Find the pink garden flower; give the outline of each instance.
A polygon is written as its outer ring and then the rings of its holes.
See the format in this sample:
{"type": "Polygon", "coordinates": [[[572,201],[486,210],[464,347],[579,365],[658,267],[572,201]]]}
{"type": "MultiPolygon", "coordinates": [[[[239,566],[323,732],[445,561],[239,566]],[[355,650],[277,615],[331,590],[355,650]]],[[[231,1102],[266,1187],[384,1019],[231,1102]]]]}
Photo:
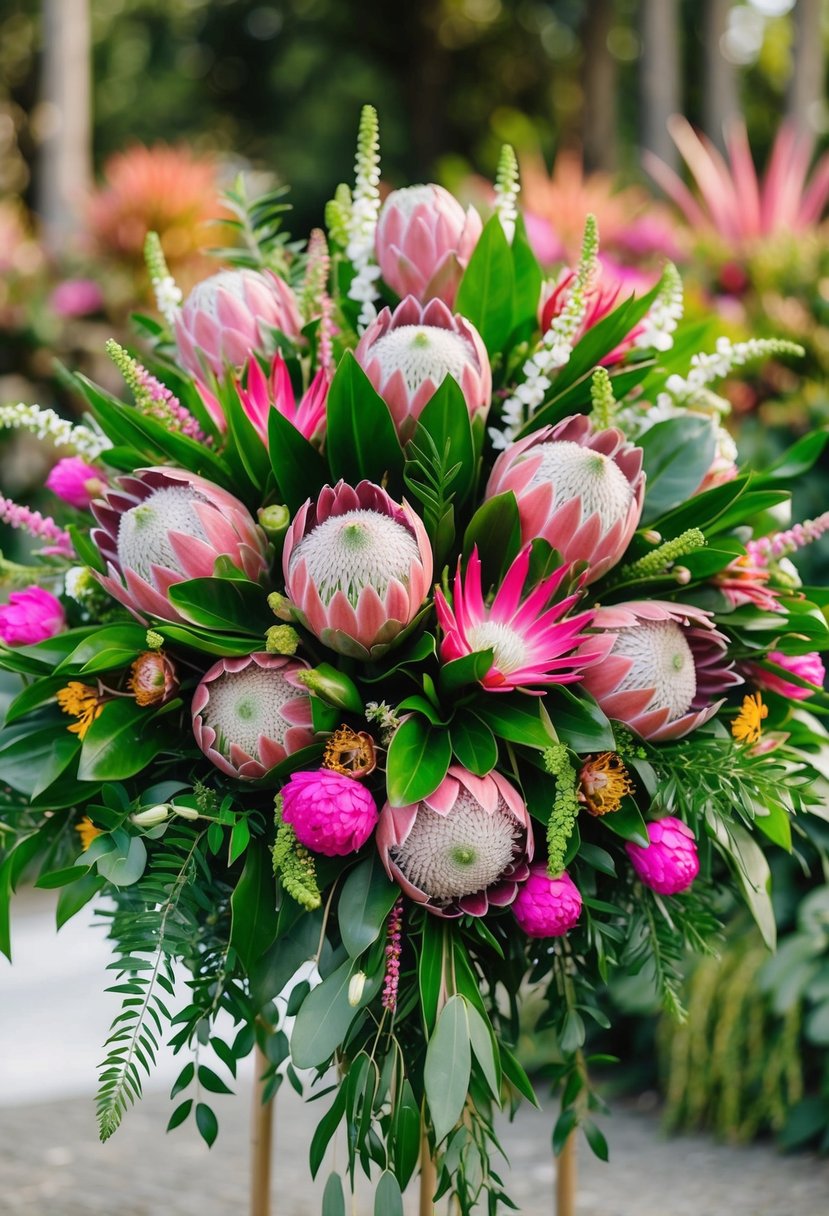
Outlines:
{"type": "Polygon", "coordinates": [[[749,549],[746,554],[733,559],[724,569],[716,574],[711,581],[717,586],[733,609],[745,604],[749,604],[764,612],[782,612],[783,609],[779,602],[779,592],[768,585],[771,573],[767,565],[749,549]]]}
{"type": "Polygon", "coordinates": [[[490,362],[482,340],[476,329],[461,316],[453,314],[441,300],[435,298],[423,306],[412,296],[408,296],[393,312],[386,307],[365,331],[354,354],[378,393],[386,403],[404,444],[413,434],[416,420],[445,378],[450,374],[460,385],[471,417],[485,419],[489,409],[492,390],[490,362]]]}
{"type": "Polygon", "coordinates": [[[23,590],[10,592],[7,603],[0,605],[0,638],[7,646],[32,645],[54,636],[66,627],[66,620],[60,601],[54,596],[38,586],[32,586],[23,590]]]}
{"type": "Polygon", "coordinates": [[[513,902],[519,886],[527,877],[534,847],[528,812],[518,791],[496,771],[480,779],[458,765],[453,765],[436,791],[418,803],[401,807],[383,806],[377,831],[377,845],[386,870],[407,896],[436,915],[449,918],[465,914],[484,916],[490,904],[504,907],[513,902]]]}
{"type": "Polygon", "coordinates": [[[600,664],[584,669],[583,686],[594,696],[608,717],[626,724],[644,738],[659,741],[680,738],[711,718],[723,703],[712,699],[742,681],[727,658],[725,636],[715,629],[710,612],[687,605],[655,600],[632,602],[596,609],[592,626],[613,640],[611,650],[600,664]]]}
{"type": "Polygon", "coordinates": [[[594,582],[621,560],[641,517],[645,489],[641,449],[628,443],[622,432],[614,428],[595,432],[586,415],[575,415],[511,444],[496,460],[486,490],[486,499],[512,490],[517,500],[524,545],[539,537],[548,541],[568,563],[587,561],[586,583],[594,582]]]}
{"type": "Polygon", "coordinates": [[[180,361],[197,380],[203,380],[206,368],[221,379],[227,365],[240,369],[252,355],[258,352],[266,353],[273,347],[272,330],[278,330],[293,342],[299,338],[301,320],[294,295],[287,283],[269,270],[238,269],[221,271],[196,285],[186,300],[174,327],[180,361]]]}
{"type": "Polygon", "coordinates": [[[823,687],[826,672],[822,661],[818,652],[812,652],[801,655],[787,655],[778,651],[771,651],[767,656],[768,662],[817,687],[813,688],[804,687],[787,680],[781,675],[754,664],[745,664],[745,668],[753,682],[763,688],[769,690],[789,699],[804,700],[814,695],[815,691],[823,687]]]}
{"type": "Polygon", "coordinates": [[[179,621],[183,620],[166,596],[170,585],[190,579],[213,576],[217,559],[225,555],[248,579],[259,581],[267,571],[267,544],[264,534],[242,503],[231,494],[202,477],[183,470],[161,467],[138,470],[118,479],[118,485],[92,504],[92,511],[99,525],[90,535],[107,563],[107,574],[97,576],[104,589],[137,616],[156,616],[163,620],[179,621]]]}
{"type": "MultiPolygon", "coordinates": [[[[577,342],[632,294],[642,295],[654,285],[655,277],[617,264],[608,259],[601,259],[597,276],[588,288],[586,297],[587,305],[583,321],[572,341],[577,342]]],[[[554,284],[544,288],[541,311],[541,331],[545,334],[566,306],[577,275],[575,270],[565,269],[554,284]]],[[[638,338],[645,333],[646,323],[644,319],[633,327],[617,346],[601,359],[602,366],[613,366],[633,349],[638,338]]]]}
{"type": "Polygon", "coordinates": [[[49,298],[49,304],[53,312],[58,316],[66,319],[86,316],[97,312],[103,307],[104,297],[100,285],[92,279],[66,279],[54,288],[49,298]]]}
{"type": "Polygon", "coordinates": [[[423,523],[407,504],[399,505],[381,488],[365,480],[354,489],[341,481],[334,487],[324,487],[315,504],[308,500],[293,519],[285,539],[282,559],[286,590],[297,618],[327,646],[341,653],[363,659],[380,656],[414,618],[428,595],[432,579],[432,552],[423,523]]]}
{"type": "Polygon", "coordinates": [[[531,866],[529,877],[521,886],[511,908],[520,927],[527,936],[539,938],[562,936],[571,930],[579,920],[582,908],[582,897],[566,871],[554,879],[548,874],[546,864],[541,863],[531,866]]]}
{"type": "Polygon", "coordinates": [[[359,850],[371,836],[378,822],[378,809],[370,792],[359,780],[325,769],[293,773],[281,792],[284,821],[292,826],[299,843],[313,852],[329,856],[344,856],[359,850]]]}
{"type": "Polygon", "coordinates": [[[646,824],[650,845],[645,848],[629,841],[625,846],[634,870],[645,885],[659,894],[666,895],[675,895],[689,888],[700,870],[696,843],[692,831],[679,819],[670,816],[646,824]]]}
{"type": "Polygon", "coordinates": [[[492,666],[480,684],[489,691],[506,692],[529,686],[579,681],[584,666],[601,658],[610,647],[607,638],[584,635],[594,615],[589,610],[567,619],[566,615],[580,599],[578,591],[548,606],[571,569],[564,565],[540,583],[521,601],[530,565],[530,548],[525,547],[513,562],[489,607],[484,601],[481,577],[481,565],[476,545],[471,554],[465,576],[461,574],[460,558],[454,582],[451,608],[440,587],[435,592],[435,610],[444,635],[440,647],[441,660],[446,663],[471,653],[493,648],[492,666]]]}
{"type": "Polygon", "coordinates": [[[85,509],[89,507],[92,500],[105,492],[107,482],[102,472],[79,457],[75,456],[60,459],[50,471],[45,483],[47,488],[57,495],[61,500],[78,509],[85,509]]]}
{"type": "Polygon", "coordinates": [[[462,275],[482,231],[482,220],[472,205],[465,211],[459,202],[442,186],[430,184],[413,186],[393,191],[384,202],[376,230],[376,255],[384,281],[401,297],[412,295],[423,304],[434,297],[442,300],[449,308],[453,306],[462,275]]]}
{"type": "Polygon", "coordinates": [[[272,360],[269,376],[265,376],[257,359],[252,357],[246,365],[245,387],[238,378],[234,386],[245,411],[265,446],[269,445],[268,420],[271,409],[277,409],[308,441],[318,437],[324,429],[329,378],[324,370],[318,371],[302,398],[297,403],[286,362],[278,352],[272,360]]]}
{"type": "Polygon", "coordinates": [[[193,731],[198,746],[215,766],[231,777],[254,780],[261,778],[289,755],[311,745],[314,741],[309,694],[296,676],[309,667],[302,661],[264,653],[256,653],[248,656],[221,659],[205,673],[194,694],[192,702],[193,731]]]}

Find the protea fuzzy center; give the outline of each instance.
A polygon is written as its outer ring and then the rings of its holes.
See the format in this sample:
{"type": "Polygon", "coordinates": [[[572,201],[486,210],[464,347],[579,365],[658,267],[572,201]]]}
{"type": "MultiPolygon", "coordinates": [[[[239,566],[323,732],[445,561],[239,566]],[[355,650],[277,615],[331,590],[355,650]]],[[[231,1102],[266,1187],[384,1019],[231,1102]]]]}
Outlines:
{"type": "Polygon", "coordinates": [[[123,569],[129,568],[148,581],[152,580],[152,566],[160,566],[184,574],[181,562],[170,541],[171,530],[207,542],[207,535],[194,509],[194,502],[208,502],[198,491],[186,486],[171,486],[156,490],[145,500],[122,514],[118,530],[117,545],[118,561],[123,569]]]}
{"type": "Polygon", "coordinates": [[[363,588],[371,587],[382,597],[393,579],[406,583],[412,562],[420,561],[417,540],[409,529],[391,517],[372,511],[358,509],[330,517],[320,524],[299,543],[291,558],[292,567],[301,559],[305,561],[309,577],[315,585],[323,604],[328,605],[339,590],[343,592],[355,607],[363,588]]]}
{"type": "Polygon", "coordinates": [[[423,383],[429,379],[439,385],[448,374],[460,382],[470,359],[470,344],[458,333],[436,326],[404,325],[389,332],[377,340],[372,348],[372,358],[377,360],[383,377],[389,377],[396,371],[400,372],[410,393],[414,395],[423,383]]]}
{"type": "Polygon", "coordinates": [[[249,755],[256,756],[260,737],[264,737],[283,744],[289,724],[281,712],[288,703],[297,699],[298,690],[277,672],[251,666],[242,673],[227,672],[211,682],[209,699],[201,715],[204,722],[216,731],[216,748],[223,753],[228,752],[231,742],[249,755]]]}
{"type": "Polygon", "coordinates": [[[647,687],[654,688],[653,703],[669,708],[669,723],[679,718],[690,710],[697,691],[696,669],[692,651],[680,626],[672,621],[642,622],[637,628],[622,631],[614,647],[614,654],[631,659],[633,666],[617,687],[617,692],[634,691],[647,687]]]}
{"type": "Polygon", "coordinates": [[[604,530],[609,530],[616,521],[625,517],[633,500],[633,487],[614,460],[605,454],[574,442],[562,441],[538,445],[536,450],[540,455],[540,462],[530,482],[531,487],[550,482],[554,488],[554,507],[575,498],[581,500],[583,520],[597,513],[604,530]]]}
{"type": "Polygon", "coordinates": [[[493,666],[503,674],[508,675],[524,667],[529,659],[528,648],[523,635],[509,625],[491,620],[485,620],[467,629],[467,638],[473,651],[493,650],[493,666]]]}

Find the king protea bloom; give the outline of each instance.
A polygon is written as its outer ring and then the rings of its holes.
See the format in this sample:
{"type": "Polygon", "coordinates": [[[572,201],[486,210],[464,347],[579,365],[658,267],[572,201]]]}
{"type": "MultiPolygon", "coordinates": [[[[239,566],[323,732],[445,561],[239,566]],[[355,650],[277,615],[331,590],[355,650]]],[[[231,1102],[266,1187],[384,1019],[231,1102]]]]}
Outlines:
{"type": "Polygon", "coordinates": [[[527,809],[520,795],[504,777],[494,771],[481,779],[460,766],[451,766],[435,793],[417,803],[395,808],[387,802],[382,811],[376,834],[378,849],[388,874],[411,899],[439,916],[485,915],[490,905],[507,906],[514,900],[520,883],[527,879],[533,852],[533,840],[527,809]]]}
{"type": "Polygon", "coordinates": [[[388,407],[403,443],[412,436],[417,418],[447,376],[452,376],[460,385],[471,417],[484,419],[489,409],[492,387],[490,363],[483,341],[475,328],[460,315],[454,315],[440,299],[433,299],[424,307],[410,295],[392,312],[386,307],[365,331],[355,351],[355,357],[388,407]]]}
{"type": "Polygon", "coordinates": [[[496,460],[486,490],[486,499],[512,490],[517,500],[524,545],[543,537],[568,563],[587,561],[586,583],[595,582],[621,559],[640,520],[646,480],[642,471],[642,450],[628,443],[620,429],[594,430],[586,415],[575,415],[511,444],[496,460]]]}
{"type": "Polygon", "coordinates": [[[432,579],[432,552],[423,523],[407,504],[397,504],[382,488],[364,480],[355,489],[341,481],[334,487],[324,486],[315,504],[309,499],[298,512],[287,531],[283,552],[283,566],[286,588],[296,618],[328,646],[341,653],[364,659],[381,655],[416,615],[429,591],[432,579]]]}
{"type": "Polygon", "coordinates": [[[296,676],[308,666],[303,661],[262,653],[247,656],[221,659],[203,676],[193,696],[192,707],[193,730],[197,744],[211,762],[230,777],[257,780],[289,755],[311,745],[314,740],[309,694],[296,676]]]}
{"type": "Polygon", "coordinates": [[[710,612],[691,606],[655,600],[624,603],[595,610],[593,626],[613,642],[605,660],[584,670],[583,686],[594,696],[608,717],[625,723],[643,738],[658,741],[680,738],[710,719],[723,703],[715,697],[742,681],[726,655],[727,638],[715,628],[710,612]]]}
{"type": "Polygon", "coordinates": [[[257,358],[251,358],[247,364],[244,381],[237,379],[234,386],[247,416],[255,428],[264,445],[268,447],[268,419],[272,409],[278,410],[305,438],[310,440],[320,435],[325,425],[327,393],[330,381],[324,368],[318,371],[301,399],[297,402],[286,362],[278,352],[272,360],[269,373],[266,377],[257,358]]]}
{"type": "Polygon", "coordinates": [[[291,340],[298,339],[302,323],[291,287],[270,270],[237,269],[221,271],[196,285],[187,298],[174,327],[180,361],[197,380],[202,380],[207,369],[221,379],[227,365],[240,369],[255,352],[268,352],[273,346],[272,330],[278,330],[291,340]]]}
{"type": "Polygon", "coordinates": [[[567,614],[580,599],[578,591],[547,607],[571,569],[563,565],[522,599],[530,564],[531,548],[525,547],[513,562],[489,607],[483,597],[480,559],[475,546],[463,576],[459,559],[450,605],[440,588],[435,591],[435,608],[443,634],[439,655],[444,663],[475,652],[493,649],[492,665],[480,683],[487,691],[508,692],[520,687],[533,692],[533,686],[579,681],[584,665],[597,661],[609,650],[608,640],[598,635],[587,638],[584,632],[591,623],[593,614],[590,610],[567,618],[567,614]]]}
{"type": "Polygon", "coordinates": [[[441,299],[449,308],[453,306],[462,275],[482,231],[482,220],[473,206],[466,209],[444,188],[433,183],[402,188],[391,192],[383,204],[376,231],[376,256],[384,281],[401,297],[412,295],[422,302],[435,298],[441,299]]]}
{"type": "Polygon", "coordinates": [[[125,476],[91,507],[99,526],[90,533],[107,564],[107,573],[96,577],[108,593],[138,616],[152,616],[171,621],[183,620],[166,597],[170,586],[181,581],[212,576],[218,557],[225,556],[249,579],[259,581],[267,571],[267,540],[244,505],[231,494],[202,477],[184,470],[152,466],[125,476]]]}

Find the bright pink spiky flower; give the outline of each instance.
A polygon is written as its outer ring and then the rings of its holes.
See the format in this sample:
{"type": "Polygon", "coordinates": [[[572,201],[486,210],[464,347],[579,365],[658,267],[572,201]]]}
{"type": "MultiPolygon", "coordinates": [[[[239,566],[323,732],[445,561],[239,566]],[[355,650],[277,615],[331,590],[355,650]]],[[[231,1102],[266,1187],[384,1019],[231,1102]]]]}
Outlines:
{"type": "Polygon", "coordinates": [[[442,186],[430,184],[412,186],[392,191],[383,204],[376,231],[376,255],[384,281],[401,297],[411,295],[424,303],[433,298],[441,299],[449,308],[453,306],[462,275],[482,231],[482,220],[472,205],[465,211],[460,203],[442,186]]]}
{"type": "Polygon", "coordinates": [[[99,525],[90,534],[107,564],[107,574],[95,576],[108,593],[139,617],[154,616],[164,620],[180,622],[184,620],[167,598],[169,586],[185,580],[213,576],[217,559],[224,555],[250,580],[259,582],[267,571],[267,542],[264,534],[240,500],[196,473],[165,467],[153,467],[139,470],[118,479],[118,483],[90,507],[99,525]]]}
{"type": "Polygon", "coordinates": [[[321,435],[325,425],[327,396],[330,380],[324,369],[318,371],[301,400],[297,403],[286,362],[278,351],[271,363],[270,374],[266,377],[258,360],[251,357],[246,366],[244,382],[240,379],[234,380],[234,387],[245,411],[265,446],[269,446],[268,421],[270,411],[275,408],[309,441],[321,435]]]}
{"type": "Polygon", "coordinates": [[[358,658],[379,657],[414,618],[428,595],[432,579],[432,550],[422,521],[406,503],[397,504],[383,489],[365,480],[353,488],[340,481],[335,487],[324,486],[315,504],[309,499],[293,519],[284,541],[283,564],[286,590],[299,620],[326,645],[343,654],[358,658]]]}
{"type": "Polygon", "coordinates": [[[311,745],[314,740],[310,699],[307,690],[297,678],[297,673],[309,669],[304,661],[263,653],[256,653],[248,656],[221,659],[205,673],[194,694],[192,704],[193,731],[198,746],[215,766],[232,778],[258,780],[289,755],[311,745]]]}
{"type": "Polygon", "coordinates": [[[596,699],[608,717],[623,722],[645,739],[660,741],[680,738],[710,719],[723,703],[712,699],[730,687],[743,682],[726,655],[727,638],[716,629],[710,613],[692,606],[655,600],[632,602],[596,609],[592,628],[603,632],[613,643],[602,663],[584,669],[583,686],[596,699]]]}
{"type": "Polygon", "coordinates": [[[435,298],[424,306],[410,295],[392,311],[386,307],[365,331],[355,351],[355,357],[378,393],[386,402],[403,443],[412,437],[416,420],[448,374],[460,384],[471,418],[485,419],[489,409],[492,390],[491,368],[487,351],[477,330],[462,316],[453,314],[441,300],[435,298]]]}
{"type": "Polygon", "coordinates": [[[815,687],[804,687],[789,680],[781,673],[772,671],[755,664],[744,664],[744,668],[754,683],[761,687],[793,700],[805,700],[814,695],[817,690],[823,688],[826,672],[820,656],[816,651],[800,655],[788,655],[778,651],[772,651],[766,656],[769,662],[815,687]]]}
{"type": "Polygon", "coordinates": [[[629,841],[625,846],[632,865],[638,876],[645,885],[659,894],[675,895],[689,888],[699,872],[699,861],[696,842],[691,830],[679,819],[668,816],[647,824],[647,832],[650,843],[646,848],[629,841]]]}
{"type": "Polygon", "coordinates": [[[293,827],[298,842],[313,852],[329,856],[344,856],[359,850],[370,837],[378,822],[378,810],[371,792],[355,778],[324,769],[293,773],[281,792],[284,820],[293,827]]]}
{"type": "Polygon", "coordinates": [[[511,909],[519,925],[527,936],[541,938],[563,936],[572,929],[579,920],[582,908],[582,896],[565,870],[556,878],[549,876],[545,862],[531,866],[529,877],[521,886],[511,909]]]}
{"type": "Polygon", "coordinates": [[[419,802],[401,807],[383,806],[376,834],[377,846],[387,872],[409,898],[441,917],[451,918],[466,914],[483,917],[491,904],[502,908],[513,902],[520,884],[527,878],[533,853],[533,840],[527,808],[517,790],[496,771],[481,778],[454,764],[434,793],[419,802]]]}
{"type": "MultiPolygon", "coordinates": [[[[602,257],[596,277],[588,286],[586,294],[586,309],[582,322],[573,339],[576,343],[633,293],[643,294],[655,285],[655,277],[620,265],[602,257]]],[[[554,284],[545,287],[541,307],[541,329],[544,334],[564,309],[578,273],[572,269],[565,269],[554,284]]],[[[602,366],[613,366],[635,347],[637,339],[647,330],[646,320],[642,320],[628,332],[616,347],[601,359],[602,366]]]]}
{"type": "Polygon", "coordinates": [[[543,688],[533,689],[528,686],[575,682],[580,679],[583,667],[602,658],[609,648],[608,640],[598,635],[588,636],[584,633],[592,621],[592,610],[563,620],[580,598],[578,591],[547,607],[571,569],[564,565],[540,583],[521,601],[530,563],[531,549],[525,546],[512,563],[491,605],[487,606],[483,596],[480,560],[475,546],[463,577],[459,560],[454,582],[451,608],[441,589],[435,591],[435,610],[444,635],[439,649],[443,663],[486,649],[494,649],[492,665],[480,684],[489,691],[508,692],[518,688],[541,693],[543,688]]]}
{"type": "Polygon", "coordinates": [[[641,449],[630,444],[620,430],[613,428],[595,432],[586,415],[575,415],[511,444],[496,460],[486,490],[486,499],[511,490],[516,495],[524,545],[540,537],[561,553],[565,562],[587,561],[589,567],[585,580],[587,584],[596,581],[623,557],[641,516],[645,486],[641,449]]]}

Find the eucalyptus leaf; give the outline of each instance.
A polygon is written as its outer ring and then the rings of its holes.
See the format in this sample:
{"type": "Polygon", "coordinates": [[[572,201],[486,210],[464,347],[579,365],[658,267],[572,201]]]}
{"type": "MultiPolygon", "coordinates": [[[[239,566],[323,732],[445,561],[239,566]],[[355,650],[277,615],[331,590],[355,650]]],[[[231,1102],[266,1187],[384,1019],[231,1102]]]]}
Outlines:
{"type": "Polygon", "coordinates": [[[338,920],[343,943],[352,959],[358,957],[379,937],[385,926],[387,918],[399,895],[399,888],[390,881],[384,870],[379,854],[375,848],[369,856],[350,871],[343,885],[338,902],[338,920]]]}
{"type": "Polygon", "coordinates": [[[434,1032],[428,1041],[424,1071],[425,1093],[436,1141],[439,1145],[460,1120],[468,1094],[471,1071],[471,1047],[466,1004],[462,996],[453,995],[447,1001],[439,1015],[434,1032]]]}

